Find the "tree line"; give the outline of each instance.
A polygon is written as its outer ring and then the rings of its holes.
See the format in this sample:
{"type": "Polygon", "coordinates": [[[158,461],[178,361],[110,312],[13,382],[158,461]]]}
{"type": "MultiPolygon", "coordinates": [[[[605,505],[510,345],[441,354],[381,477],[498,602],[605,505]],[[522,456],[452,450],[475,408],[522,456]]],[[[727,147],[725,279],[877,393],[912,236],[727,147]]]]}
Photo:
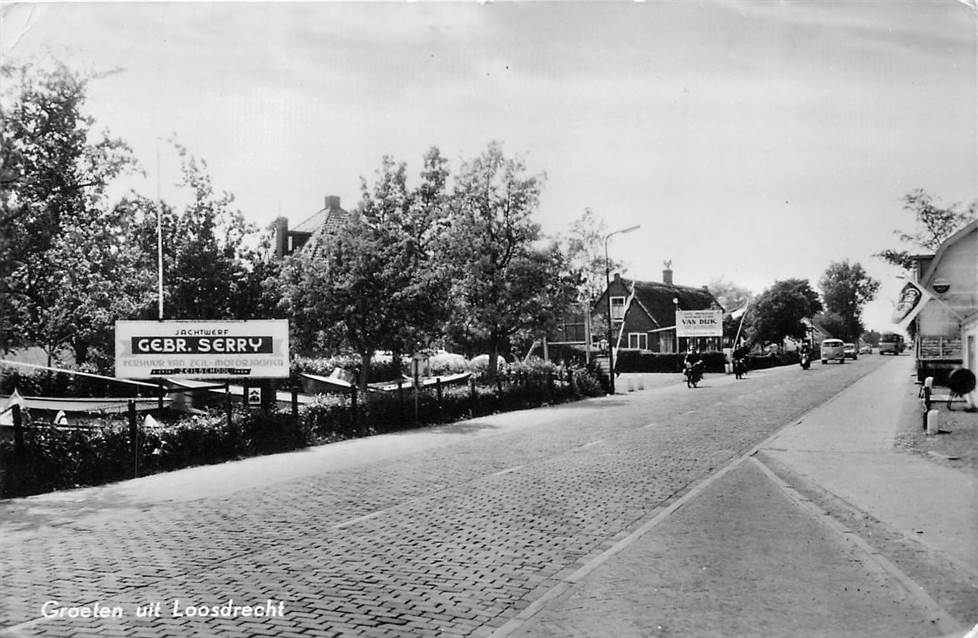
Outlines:
{"type": "MultiPolygon", "coordinates": [[[[57,63],[0,66],[0,351],[39,345],[53,359],[66,349],[78,366],[111,373],[116,319],[157,319],[158,224],[162,233],[165,319],[228,319],[289,318],[292,344],[299,354],[355,352],[365,365],[377,349],[406,354],[437,344],[469,355],[488,353],[493,375],[498,353],[523,352],[572,308],[588,307],[603,290],[605,265],[601,249],[604,223],[587,208],[563,238],[546,237],[534,220],[547,175],[530,173],[522,157],[508,155],[497,141],[453,170],[436,146],[424,153],[417,177],[410,176],[407,164],[385,155],[371,180],[361,179],[359,204],[337,233],[317,235],[303,250],[282,260],[275,257],[274,224],[262,230],[244,219],[231,194],[214,186],[206,164],[178,142],[171,141],[181,161],[181,184],[189,195],[189,203],[179,206],[132,191],[113,201],[109,187],[122,177],[143,171],[127,143],[102,129],[84,110],[88,85],[99,76],[81,74],[57,63]]],[[[816,316],[829,331],[853,340],[862,333],[861,310],[880,287],[859,264],[832,263],[819,282],[820,296],[806,279],[783,279],[756,297],[735,285],[717,279],[710,288],[729,312],[750,300],[745,335],[755,341],[779,341],[785,336],[801,336],[801,319],[816,316]]],[[[932,247],[973,216],[976,208],[942,207],[923,190],[906,195],[905,206],[924,230],[917,234],[899,233],[901,241],[932,247]]],[[[893,250],[878,256],[904,266],[909,252],[893,250]]],[[[619,261],[608,267],[624,271],[619,261]]]]}
{"type": "Polygon", "coordinates": [[[67,349],[77,364],[104,371],[112,369],[113,325],[117,319],[157,319],[157,225],[162,237],[165,319],[289,318],[294,348],[301,353],[351,351],[363,357],[363,375],[375,350],[410,353],[435,344],[447,344],[468,354],[489,353],[490,375],[495,374],[496,356],[520,348],[553,325],[575,299],[583,276],[556,239],[544,237],[534,219],[546,175],[530,173],[521,157],[508,156],[496,141],[476,157],[462,162],[454,175],[437,147],[424,154],[416,184],[409,178],[407,165],[385,155],[372,181],[361,180],[361,199],[355,211],[335,234],[318,233],[304,249],[284,259],[275,258],[273,226],[262,230],[245,221],[231,194],[215,189],[204,162],[177,142],[172,142],[181,159],[181,184],[190,194],[189,203],[181,208],[132,191],[113,202],[107,194],[114,180],[141,169],[127,143],[95,128],[97,123],[83,112],[87,89],[96,76],[82,76],[60,63],[47,68],[7,65],[0,68],[2,124],[0,290],[3,350],[38,345],[52,358],[67,349]]]}

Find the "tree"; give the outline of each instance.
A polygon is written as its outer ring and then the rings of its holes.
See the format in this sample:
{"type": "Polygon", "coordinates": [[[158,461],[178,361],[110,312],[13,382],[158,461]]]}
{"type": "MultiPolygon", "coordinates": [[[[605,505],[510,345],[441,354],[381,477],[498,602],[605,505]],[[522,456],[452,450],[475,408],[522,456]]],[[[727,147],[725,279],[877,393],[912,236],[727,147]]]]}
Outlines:
{"type": "Polygon", "coordinates": [[[754,295],[750,290],[734,283],[725,281],[723,277],[719,277],[709,281],[708,288],[711,293],[728,313],[744,308],[752,299],[754,295]]]}
{"type": "Polygon", "coordinates": [[[562,239],[563,249],[566,255],[569,269],[580,274],[581,282],[578,302],[589,307],[600,297],[606,286],[606,272],[614,272],[624,274],[625,270],[623,262],[615,260],[605,261],[604,239],[607,234],[607,227],[603,220],[597,217],[592,208],[585,208],[584,212],[572,222],[568,235],[562,239]]]}
{"type": "Polygon", "coordinates": [[[750,327],[750,341],[765,343],[767,342],[782,343],[785,337],[804,338],[808,330],[802,320],[810,318],[822,309],[822,305],[816,292],[812,289],[808,280],[794,278],[776,282],[762,293],[749,308],[747,322],[750,327]]]}
{"type": "Polygon", "coordinates": [[[814,321],[830,335],[833,337],[848,340],[846,336],[848,328],[845,320],[840,314],[829,311],[823,311],[815,316],[814,321]]]}
{"type": "Polygon", "coordinates": [[[321,235],[311,244],[287,260],[282,271],[283,304],[293,319],[293,334],[299,349],[353,350],[361,359],[359,386],[365,390],[373,351],[384,348],[399,352],[418,348],[438,334],[447,313],[448,286],[443,266],[434,260],[434,249],[444,226],[445,163],[436,148],[426,154],[421,186],[413,190],[408,189],[405,165],[384,157],[373,188],[363,182],[363,207],[334,235],[321,235]]]}
{"type": "Polygon", "coordinates": [[[545,175],[526,175],[526,167],[522,159],[505,157],[500,143],[492,143],[479,157],[463,164],[455,184],[451,222],[444,253],[452,268],[452,298],[455,305],[450,329],[457,335],[463,335],[472,342],[484,344],[489,356],[488,376],[494,378],[497,371],[497,356],[508,339],[521,331],[546,329],[546,317],[539,312],[542,303],[547,309],[546,316],[556,312],[570,295],[565,296],[570,278],[562,263],[555,263],[557,251],[534,247],[540,236],[539,226],[532,221],[532,214],[536,211],[545,175]]]}
{"type": "Polygon", "coordinates": [[[385,340],[385,346],[397,353],[418,351],[441,337],[443,325],[448,316],[448,266],[437,259],[436,249],[447,225],[447,163],[435,146],[424,155],[420,184],[414,189],[408,188],[406,165],[385,156],[372,189],[364,181],[362,185],[361,216],[388,257],[385,278],[398,284],[385,298],[393,330],[385,340]]]}
{"type": "Polygon", "coordinates": [[[142,267],[155,274],[157,270],[157,213],[161,215],[163,242],[164,299],[164,317],[170,319],[249,319],[262,311],[264,305],[254,306],[262,280],[268,277],[271,266],[262,267],[261,251],[248,246],[257,235],[257,228],[245,221],[241,212],[232,208],[234,197],[228,192],[216,193],[205,162],[192,156],[184,146],[174,142],[174,146],[182,159],[182,185],[192,193],[192,198],[181,214],[166,202],[156,202],[133,194],[127,204],[139,212],[139,225],[136,231],[136,242],[141,247],[142,267]]]}
{"type": "Polygon", "coordinates": [[[0,348],[39,345],[52,357],[61,347],[73,347],[76,363],[87,361],[90,347],[111,329],[111,321],[139,306],[138,275],[124,241],[129,233],[125,207],[110,207],[105,193],[115,178],[136,168],[129,146],[105,132],[94,132],[95,120],[83,112],[89,82],[99,77],[80,75],[59,62],[45,68],[39,65],[0,65],[0,211],[0,323],[0,348]]]}
{"type": "MultiPolygon", "coordinates": [[[[949,206],[940,204],[931,195],[920,187],[903,196],[904,209],[913,215],[917,228],[914,232],[895,230],[901,242],[909,244],[918,249],[923,249],[932,253],[938,249],[941,243],[955,232],[978,216],[978,202],[971,202],[968,206],[958,202],[949,206]]],[[[887,262],[908,270],[914,267],[913,253],[905,249],[888,249],[874,255],[887,262]]]]}
{"type": "Polygon", "coordinates": [[[824,307],[830,312],[836,314],[841,318],[843,331],[839,336],[845,341],[855,342],[863,331],[861,316],[863,307],[874,299],[881,283],[870,277],[858,262],[852,264],[846,259],[845,261],[831,263],[819,281],[824,307]]]}

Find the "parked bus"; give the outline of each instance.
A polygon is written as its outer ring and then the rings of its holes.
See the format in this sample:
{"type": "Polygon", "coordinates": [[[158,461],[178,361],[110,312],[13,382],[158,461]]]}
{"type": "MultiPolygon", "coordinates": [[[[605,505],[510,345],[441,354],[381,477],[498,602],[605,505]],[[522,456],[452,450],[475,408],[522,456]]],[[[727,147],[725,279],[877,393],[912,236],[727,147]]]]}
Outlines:
{"type": "Polygon", "coordinates": [[[879,353],[882,354],[890,353],[896,355],[900,354],[905,350],[904,336],[893,333],[885,333],[880,337],[879,348],[879,353]]]}

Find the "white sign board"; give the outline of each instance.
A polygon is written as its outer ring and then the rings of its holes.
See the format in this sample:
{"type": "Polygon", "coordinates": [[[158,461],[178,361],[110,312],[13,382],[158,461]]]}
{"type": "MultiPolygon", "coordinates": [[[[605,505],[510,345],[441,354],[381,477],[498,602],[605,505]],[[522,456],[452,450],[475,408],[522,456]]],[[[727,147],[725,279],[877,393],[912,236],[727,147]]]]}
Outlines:
{"type": "Polygon", "coordinates": [[[723,314],[721,310],[691,310],[683,311],[676,311],[676,328],[678,337],[717,337],[722,336],[722,322],[723,314]]]}
{"type": "Polygon", "coordinates": [[[202,379],[253,378],[288,378],[289,372],[288,320],[218,321],[174,320],[170,321],[117,321],[115,328],[115,375],[120,378],[145,379],[165,377],[202,379]]]}

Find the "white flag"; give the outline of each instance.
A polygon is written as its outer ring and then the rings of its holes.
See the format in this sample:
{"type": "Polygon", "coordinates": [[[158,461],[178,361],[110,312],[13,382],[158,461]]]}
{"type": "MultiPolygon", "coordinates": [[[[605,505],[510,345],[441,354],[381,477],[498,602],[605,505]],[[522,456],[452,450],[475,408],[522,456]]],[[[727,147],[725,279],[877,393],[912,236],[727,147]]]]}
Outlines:
{"type": "Polygon", "coordinates": [[[900,293],[900,297],[896,304],[891,320],[892,323],[898,325],[904,331],[914,318],[915,318],[922,308],[933,297],[923,287],[911,281],[907,281],[900,293]]]}

